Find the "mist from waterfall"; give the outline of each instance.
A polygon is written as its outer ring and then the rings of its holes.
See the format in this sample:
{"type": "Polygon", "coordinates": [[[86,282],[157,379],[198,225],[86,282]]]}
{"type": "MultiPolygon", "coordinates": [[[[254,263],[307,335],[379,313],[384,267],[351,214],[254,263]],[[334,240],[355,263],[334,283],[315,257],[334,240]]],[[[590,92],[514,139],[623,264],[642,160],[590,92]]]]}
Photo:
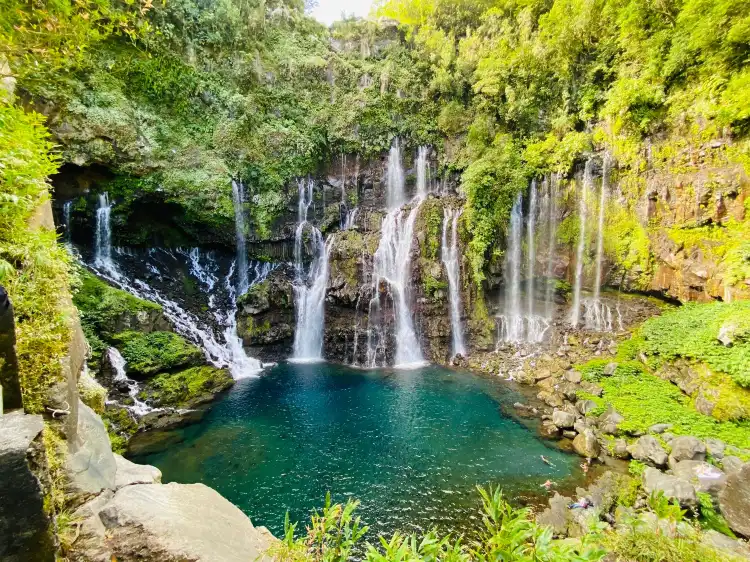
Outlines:
{"type": "Polygon", "coordinates": [[[418,149],[416,162],[417,174],[417,196],[421,199],[426,199],[429,189],[429,177],[428,158],[429,148],[425,146],[420,146],[418,149]]]}
{"type": "Polygon", "coordinates": [[[114,265],[112,261],[111,228],[111,205],[107,191],[99,194],[95,228],[94,245],[94,259],[97,266],[103,269],[114,271],[114,265]]]}
{"type": "Polygon", "coordinates": [[[298,362],[309,362],[322,361],[322,353],[324,329],[324,307],[329,268],[328,264],[329,246],[325,244],[321,231],[308,221],[308,211],[313,199],[314,182],[310,179],[298,181],[298,224],[295,234],[294,256],[295,260],[295,280],[294,284],[296,319],[296,325],[292,360],[298,362]],[[304,257],[304,235],[306,230],[310,233],[308,243],[311,248],[312,261],[306,272],[304,257]]]}
{"type": "Polygon", "coordinates": [[[395,338],[396,348],[394,357],[395,367],[408,368],[419,366],[425,363],[415,331],[412,315],[410,284],[411,259],[414,225],[423,199],[418,194],[411,203],[411,208],[407,215],[396,202],[403,199],[404,180],[398,140],[394,140],[389,157],[386,178],[387,200],[390,209],[382,221],[380,243],[374,255],[372,281],[373,296],[369,304],[367,363],[369,367],[384,366],[386,362],[386,349],[389,343],[381,298],[381,283],[387,284],[387,294],[382,296],[391,300],[395,319],[395,338]]]}
{"type": "Polygon", "coordinates": [[[451,209],[444,207],[444,215],[442,235],[441,257],[446,269],[448,280],[452,343],[452,356],[459,355],[463,356],[467,355],[464,339],[463,328],[461,320],[460,268],[460,258],[457,233],[458,229],[458,221],[462,213],[462,210],[451,209]],[[448,235],[450,229],[450,244],[448,235]]]}
{"type": "Polygon", "coordinates": [[[578,327],[580,322],[581,310],[581,298],[583,271],[584,254],[586,246],[586,225],[588,212],[587,205],[588,194],[592,187],[593,183],[593,163],[590,158],[585,165],[583,180],[581,183],[581,192],[579,195],[579,228],[578,243],[576,257],[576,267],[574,279],[573,304],[570,318],[570,322],[573,327],[578,327]]]}
{"type": "Polygon", "coordinates": [[[249,286],[247,267],[247,257],[245,231],[244,194],[244,187],[242,183],[238,181],[233,180],[231,181],[235,222],[236,256],[237,278],[237,292],[240,296],[245,293],[249,286]]]}

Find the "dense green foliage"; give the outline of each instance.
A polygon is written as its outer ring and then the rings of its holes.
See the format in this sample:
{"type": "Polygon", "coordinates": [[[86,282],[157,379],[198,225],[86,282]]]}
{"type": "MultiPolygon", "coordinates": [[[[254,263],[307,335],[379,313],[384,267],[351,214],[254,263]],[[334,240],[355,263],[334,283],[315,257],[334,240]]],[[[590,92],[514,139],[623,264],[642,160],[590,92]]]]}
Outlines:
{"type": "Polygon", "coordinates": [[[118,333],[113,339],[127,363],[128,373],[132,376],[150,376],[162,372],[198,364],[203,360],[203,354],[199,348],[188,342],[182,337],[172,332],[158,331],[147,333],[132,331],[118,333]]]}
{"type": "Polygon", "coordinates": [[[689,303],[679,308],[668,311],[661,315],[647,320],[640,329],[643,340],[642,347],[646,354],[652,358],[654,363],[671,360],[681,357],[703,362],[714,370],[730,375],[736,383],[744,387],[750,387],[750,302],[738,301],[731,303],[721,303],[703,304],[689,303]],[[718,339],[723,330],[725,336],[731,340],[731,345],[725,345],[718,339]]]}
{"type": "Polygon", "coordinates": [[[47,177],[57,169],[57,159],[51,152],[52,147],[40,115],[23,111],[20,107],[0,101],[0,283],[6,288],[14,306],[17,334],[17,351],[25,409],[32,412],[41,412],[44,392],[51,384],[63,378],[62,364],[71,336],[71,321],[75,312],[64,299],[69,283],[69,261],[65,250],[57,245],[55,232],[46,228],[41,228],[38,219],[33,220],[34,226],[28,227],[33,215],[48,198],[47,177]]]}

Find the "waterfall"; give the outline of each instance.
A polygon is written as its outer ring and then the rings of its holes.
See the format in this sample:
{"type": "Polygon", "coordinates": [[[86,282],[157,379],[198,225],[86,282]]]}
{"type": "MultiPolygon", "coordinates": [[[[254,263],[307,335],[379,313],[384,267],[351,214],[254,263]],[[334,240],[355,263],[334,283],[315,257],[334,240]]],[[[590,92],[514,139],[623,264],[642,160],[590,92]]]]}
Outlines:
{"type": "Polygon", "coordinates": [[[295,234],[295,246],[294,251],[296,276],[294,285],[296,316],[296,326],[292,360],[299,362],[321,361],[324,330],[324,311],[325,293],[328,280],[328,268],[329,246],[325,244],[321,231],[307,220],[307,213],[313,197],[313,182],[309,179],[298,183],[299,198],[298,207],[298,224],[295,234]],[[305,229],[309,230],[311,237],[309,242],[313,250],[313,259],[306,273],[303,252],[303,237],[305,229]]]}
{"type": "MultiPolygon", "coordinates": [[[[112,262],[109,267],[101,267],[95,260],[91,267],[93,271],[113,285],[140,298],[152,301],[162,306],[164,316],[169,320],[176,332],[201,348],[208,362],[218,368],[228,368],[235,379],[256,375],[262,368],[262,364],[257,360],[246,355],[236,331],[236,318],[235,285],[232,281],[235,269],[233,264],[225,280],[226,295],[223,300],[228,301],[224,311],[215,305],[217,283],[216,266],[211,253],[201,254],[196,248],[187,253],[179,251],[151,249],[146,256],[132,256],[130,251],[115,249],[118,259],[130,258],[146,266],[151,281],[165,280],[163,284],[168,287],[176,282],[155,258],[162,255],[174,261],[180,254],[188,256],[190,272],[198,281],[204,294],[208,295],[208,308],[214,311],[214,321],[210,322],[203,320],[184,306],[144,280],[137,277],[128,277],[112,262]],[[214,324],[223,329],[223,343],[214,331],[214,324]]],[[[274,267],[273,263],[261,267],[257,266],[252,284],[262,281],[274,267]]]]}
{"type": "Polygon", "coordinates": [[[429,148],[425,146],[419,146],[416,162],[417,174],[417,196],[421,199],[426,199],[428,192],[429,173],[428,164],[428,156],[429,148]]]}
{"type": "Polygon", "coordinates": [[[603,162],[602,183],[600,193],[597,240],[597,247],[594,292],[594,299],[597,303],[600,298],[600,292],[602,280],[603,241],[605,207],[608,188],[609,160],[606,155],[603,162]]]}
{"type": "Polygon", "coordinates": [[[356,219],[358,212],[358,207],[354,207],[353,209],[347,210],[342,226],[341,225],[342,230],[348,230],[354,227],[356,219]]]}
{"type": "Polygon", "coordinates": [[[537,189],[536,180],[532,180],[530,188],[529,207],[529,213],[527,221],[527,317],[531,319],[534,315],[535,264],[536,260],[535,244],[536,228],[537,196],[537,189]]]}
{"type": "Polygon", "coordinates": [[[66,243],[70,245],[72,237],[71,222],[71,218],[72,200],[64,201],[63,208],[63,215],[64,237],[66,243]]]}
{"type": "Polygon", "coordinates": [[[244,198],[244,187],[242,183],[234,180],[231,180],[235,221],[236,251],[237,283],[237,291],[239,295],[245,294],[249,286],[247,266],[247,261],[245,231],[244,198]]]}
{"type": "Polygon", "coordinates": [[[130,411],[137,416],[140,417],[154,411],[159,411],[162,409],[157,409],[150,406],[137,398],[140,388],[137,381],[129,378],[126,373],[126,361],[119,351],[113,347],[109,347],[106,351],[111,367],[114,369],[115,373],[114,381],[122,383],[128,388],[128,393],[134,404],[125,406],[130,411]]]}
{"type": "Polygon", "coordinates": [[[111,240],[111,224],[110,220],[111,210],[111,205],[106,191],[99,195],[99,202],[96,214],[96,221],[94,247],[95,251],[95,262],[97,266],[107,270],[114,270],[114,266],[111,255],[112,251],[111,240]]]}
{"type": "Polygon", "coordinates": [[[551,321],[553,310],[554,278],[554,270],[556,246],[557,228],[557,188],[559,184],[559,175],[553,174],[547,182],[546,199],[547,229],[548,238],[547,245],[548,256],[547,256],[545,296],[545,317],[551,321]]]}
{"type": "Polygon", "coordinates": [[[579,235],[576,258],[576,268],[574,282],[574,293],[573,308],[571,313],[570,322],[574,327],[578,327],[580,321],[581,303],[581,293],[582,285],[584,253],[586,245],[587,197],[593,182],[592,171],[592,162],[590,158],[586,163],[579,202],[579,218],[580,224],[579,235]]]}
{"type": "Polygon", "coordinates": [[[465,356],[466,354],[461,317],[460,272],[460,261],[457,232],[458,228],[458,220],[461,214],[460,210],[444,208],[444,217],[442,235],[442,260],[445,265],[449,284],[450,311],[452,342],[452,356],[458,355],[465,356]],[[448,231],[450,227],[451,232],[450,245],[448,241],[448,231]]]}
{"type": "Polygon", "coordinates": [[[510,229],[508,235],[508,245],[505,258],[505,319],[505,341],[518,342],[523,340],[523,317],[521,311],[520,287],[521,283],[521,243],[522,221],[522,194],[518,192],[512,208],[510,219],[510,229]]]}
{"type": "Polygon", "coordinates": [[[390,149],[387,165],[386,182],[387,190],[386,194],[387,206],[389,210],[400,208],[405,203],[404,182],[404,173],[401,160],[401,153],[399,140],[395,138],[390,149]]]}

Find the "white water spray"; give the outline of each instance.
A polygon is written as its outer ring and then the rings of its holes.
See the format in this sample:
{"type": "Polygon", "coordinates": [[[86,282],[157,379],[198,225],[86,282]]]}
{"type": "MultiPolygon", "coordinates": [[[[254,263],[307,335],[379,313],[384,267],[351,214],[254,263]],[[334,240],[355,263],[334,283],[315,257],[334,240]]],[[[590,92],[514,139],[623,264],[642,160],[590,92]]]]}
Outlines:
{"type": "Polygon", "coordinates": [[[108,196],[108,192],[99,194],[99,202],[96,214],[95,239],[94,241],[95,259],[95,264],[99,267],[103,269],[114,271],[114,266],[111,255],[112,251],[111,238],[111,225],[110,221],[111,215],[111,205],[108,196]]]}
{"type": "Polygon", "coordinates": [[[400,143],[398,139],[394,139],[390,150],[387,164],[386,183],[387,190],[386,195],[387,206],[389,210],[400,208],[405,203],[404,182],[405,184],[404,174],[401,157],[400,143]]]}
{"type": "Polygon", "coordinates": [[[559,184],[559,174],[553,174],[547,182],[546,208],[547,210],[547,235],[548,233],[547,248],[548,253],[547,258],[545,296],[545,318],[551,320],[553,312],[554,274],[555,255],[557,246],[556,242],[557,230],[557,188],[559,184]]]}
{"type": "Polygon", "coordinates": [[[535,275],[536,252],[535,249],[536,225],[537,199],[537,187],[536,180],[532,180],[530,188],[529,207],[529,213],[527,221],[527,281],[526,285],[527,299],[527,317],[534,317],[535,275]]]}
{"type": "Polygon", "coordinates": [[[461,321],[460,269],[460,261],[457,232],[458,228],[458,221],[461,214],[460,210],[444,208],[444,215],[442,235],[442,260],[445,266],[449,284],[449,294],[452,342],[452,355],[466,356],[466,349],[464,341],[463,328],[461,321]],[[450,245],[448,241],[448,232],[450,228],[450,245]]]}
{"type": "Polygon", "coordinates": [[[428,158],[429,148],[425,146],[419,146],[416,160],[417,176],[417,196],[421,199],[426,199],[429,189],[429,177],[428,158]]]}
{"type": "Polygon", "coordinates": [[[505,310],[504,321],[506,326],[505,331],[505,340],[512,342],[519,342],[523,340],[524,324],[521,309],[521,297],[520,293],[521,277],[521,250],[522,214],[522,195],[519,191],[512,208],[510,219],[510,228],[508,234],[508,247],[506,251],[505,268],[505,301],[504,306],[505,310]]]}
{"type": "Polygon", "coordinates": [[[239,295],[244,294],[249,287],[247,261],[245,233],[244,196],[244,187],[242,183],[234,180],[231,180],[235,221],[236,255],[237,277],[237,291],[239,295]]]}

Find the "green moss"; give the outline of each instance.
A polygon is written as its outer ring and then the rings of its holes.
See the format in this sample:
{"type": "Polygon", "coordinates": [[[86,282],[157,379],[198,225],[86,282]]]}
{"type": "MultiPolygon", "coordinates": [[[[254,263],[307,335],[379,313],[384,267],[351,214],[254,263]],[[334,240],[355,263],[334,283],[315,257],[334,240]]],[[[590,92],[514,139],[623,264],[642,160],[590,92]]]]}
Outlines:
{"type": "Polygon", "coordinates": [[[421,204],[415,225],[415,232],[418,233],[420,244],[420,253],[422,257],[428,260],[438,260],[441,243],[443,216],[443,203],[438,199],[428,199],[421,204]]]}
{"type": "Polygon", "coordinates": [[[169,371],[188,366],[194,365],[202,361],[203,355],[200,349],[175,333],[161,331],[145,333],[129,331],[116,334],[112,339],[127,362],[128,372],[137,375],[148,376],[165,371],[169,371]]]}
{"type": "Polygon", "coordinates": [[[128,440],[138,431],[139,427],[138,423],[126,408],[116,405],[107,406],[102,416],[105,425],[111,442],[113,452],[120,454],[124,454],[127,448],[128,440]]]}
{"type": "Polygon", "coordinates": [[[162,309],[160,305],[138,298],[126,292],[111,286],[84,270],[80,270],[81,284],[73,299],[81,314],[81,320],[84,326],[90,329],[106,340],[111,338],[119,331],[130,326],[130,318],[137,317],[139,313],[159,313],[162,309]]]}
{"type": "Polygon", "coordinates": [[[658,423],[673,423],[672,432],[679,435],[693,435],[700,438],[715,437],[739,447],[750,447],[750,423],[721,422],[711,417],[700,414],[693,408],[690,398],[686,396],[673,384],[647,372],[642,365],[634,361],[626,361],[619,363],[613,376],[605,376],[602,372],[608,360],[596,360],[576,366],[586,380],[595,381],[603,388],[603,396],[599,398],[594,396],[586,396],[598,404],[598,408],[592,415],[601,413],[606,408],[611,406],[625,418],[619,426],[621,430],[627,433],[647,432],[649,427],[658,423]]]}
{"type": "Polygon", "coordinates": [[[173,373],[162,373],[147,382],[139,395],[140,399],[147,400],[151,403],[163,407],[186,408],[193,407],[211,400],[215,394],[227,389],[233,385],[234,381],[227,370],[219,369],[209,366],[200,366],[173,373]]]}

